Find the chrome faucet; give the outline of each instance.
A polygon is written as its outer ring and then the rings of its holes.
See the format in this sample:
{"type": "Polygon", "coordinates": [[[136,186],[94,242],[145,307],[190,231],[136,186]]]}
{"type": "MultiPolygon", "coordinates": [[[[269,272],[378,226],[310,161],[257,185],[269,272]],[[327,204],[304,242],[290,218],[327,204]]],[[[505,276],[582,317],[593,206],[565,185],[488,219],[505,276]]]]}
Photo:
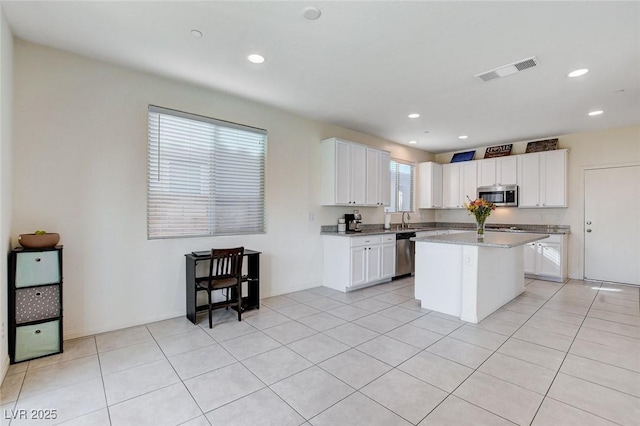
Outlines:
{"type": "Polygon", "coordinates": [[[402,229],[406,228],[406,227],[408,223],[406,222],[405,221],[405,213],[407,217],[407,221],[410,220],[410,216],[409,212],[405,211],[403,212],[402,213],[402,229]]]}

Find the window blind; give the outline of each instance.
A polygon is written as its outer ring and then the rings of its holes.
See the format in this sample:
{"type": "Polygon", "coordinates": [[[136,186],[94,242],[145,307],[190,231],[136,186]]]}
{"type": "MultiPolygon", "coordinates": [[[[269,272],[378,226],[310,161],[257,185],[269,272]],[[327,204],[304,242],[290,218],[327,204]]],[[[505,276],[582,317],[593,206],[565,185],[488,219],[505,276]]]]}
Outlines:
{"type": "Polygon", "coordinates": [[[391,203],[389,208],[389,212],[413,211],[414,185],[414,174],[415,166],[414,164],[392,159],[390,163],[391,187],[391,203]]]}
{"type": "Polygon", "coordinates": [[[265,233],[265,163],[267,134],[265,130],[149,105],[148,116],[148,239],[161,238],[265,233]]]}

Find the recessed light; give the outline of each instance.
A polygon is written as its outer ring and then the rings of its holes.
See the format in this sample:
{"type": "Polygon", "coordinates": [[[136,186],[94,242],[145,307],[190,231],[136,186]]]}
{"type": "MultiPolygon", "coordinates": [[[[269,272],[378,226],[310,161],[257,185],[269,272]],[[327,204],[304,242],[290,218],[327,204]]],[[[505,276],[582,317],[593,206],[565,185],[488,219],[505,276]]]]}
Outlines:
{"type": "Polygon", "coordinates": [[[466,139],[469,137],[466,135],[462,135],[457,138],[461,139],[466,139]]]}
{"type": "Polygon", "coordinates": [[[585,68],[586,69],[581,69],[575,70],[569,73],[568,76],[569,77],[573,78],[578,77],[584,75],[589,72],[589,70],[585,68]]]}
{"type": "Polygon", "coordinates": [[[409,144],[417,144],[417,141],[416,140],[413,140],[409,141],[409,144]]]}
{"type": "Polygon", "coordinates": [[[412,113],[408,115],[408,118],[419,118],[420,116],[420,114],[416,113],[412,113]]]}
{"type": "Polygon", "coordinates": [[[587,114],[590,116],[595,116],[603,114],[603,111],[601,110],[594,110],[596,111],[592,111],[587,114]]]}
{"type": "Polygon", "coordinates": [[[316,7],[308,7],[303,10],[303,15],[305,19],[310,20],[317,20],[321,15],[321,10],[316,7]]]}
{"type": "Polygon", "coordinates": [[[262,55],[256,54],[252,54],[247,57],[247,58],[249,61],[255,64],[259,64],[264,63],[265,59],[262,55]]]}
{"type": "Polygon", "coordinates": [[[203,36],[202,32],[196,29],[192,29],[194,30],[191,30],[191,35],[196,38],[199,38],[203,36]]]}

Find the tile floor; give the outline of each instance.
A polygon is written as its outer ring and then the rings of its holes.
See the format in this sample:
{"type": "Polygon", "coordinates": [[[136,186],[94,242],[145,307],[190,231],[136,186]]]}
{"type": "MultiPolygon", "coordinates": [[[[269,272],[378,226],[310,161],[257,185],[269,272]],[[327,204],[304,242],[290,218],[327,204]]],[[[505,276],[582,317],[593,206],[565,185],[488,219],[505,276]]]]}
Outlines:
{"type": "Polygon", "coordinates": [[[182,317],[66,342],[63,354],[12,366],[0,390],[3,425],[39,424],[94,425],[383,425],[638,425],[640,417],[640,315],[639,288],[571,281],[564,285],[540,281],[528,281],[526,292],[475,326],[443,314],[422,310],[413,297],[413,279],[409,278],[345,294],[322,287],[265,299],[260,310],[245,313],[242,323],[226,310],[217,311],[214,329],[208,329],[204,315],[197,327],[182,317]],[[56,409],[56,420],[10,420],[21,412],[56,409]]]}

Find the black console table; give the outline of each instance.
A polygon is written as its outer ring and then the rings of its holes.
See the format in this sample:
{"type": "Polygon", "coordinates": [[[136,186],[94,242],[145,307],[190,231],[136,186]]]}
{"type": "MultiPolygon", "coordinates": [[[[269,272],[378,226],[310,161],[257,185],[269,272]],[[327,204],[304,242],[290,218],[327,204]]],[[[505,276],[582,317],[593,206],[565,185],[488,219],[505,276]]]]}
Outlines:
{"type": "MultiPolygon", "coordinates": [[[[210,262],[212,252],[208,251],[185,253],[186,263],[186,317],[196,325],[196,315],[198,311],[207,310],[209,305],[197,305],[197,293],[199,290],[196,285],[197,282],[207,281],[208,275],[199,276],[197,272],[197,265],[201,262],[210,262]]],[[[259,285],[260,269],[260,252],[248,249],[244,249],[244,255],[247,266],[247,274],[243,276],[243,282],[247,282],[247,294],[242,297],[242,310],[259,309],[260,297],[259,285]]]]}

